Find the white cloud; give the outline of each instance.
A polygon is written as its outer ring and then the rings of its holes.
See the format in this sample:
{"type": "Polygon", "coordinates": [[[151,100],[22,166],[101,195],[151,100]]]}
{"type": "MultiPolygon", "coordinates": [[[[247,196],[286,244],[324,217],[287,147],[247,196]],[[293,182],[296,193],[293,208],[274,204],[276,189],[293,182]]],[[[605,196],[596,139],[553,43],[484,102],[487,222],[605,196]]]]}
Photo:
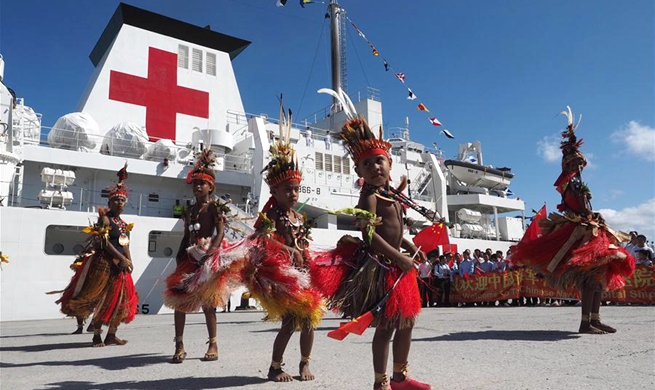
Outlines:
{"type": "Polygon", "coordinates": [[[546,162],[556,162],[560,161],[561,157],[560,142],[560,137],[556,135],[546,136],[541,140],[537,142],[537,151],[538,155],[542,157],[546,162]]]}
{"type": "Polygon", "coordinates": [[[636,157],[641,157],[648,161],[655,161],[655,129],[646,125],[643,125],[636,121],[631,121],[626,125],[622,126],[621,129],[613,133],[611,137],[613,142],[623,144],[628,151],[636,157]]]}
{"type": "Polygon", "coordinates": [[[645,235],[649,241],[655,239],[655,197],[640,205],[625,208],[621,210],[605,209],[598,210],[604,217],[608,225],[614,229],[627,232],[633,230],[645,235]]]}

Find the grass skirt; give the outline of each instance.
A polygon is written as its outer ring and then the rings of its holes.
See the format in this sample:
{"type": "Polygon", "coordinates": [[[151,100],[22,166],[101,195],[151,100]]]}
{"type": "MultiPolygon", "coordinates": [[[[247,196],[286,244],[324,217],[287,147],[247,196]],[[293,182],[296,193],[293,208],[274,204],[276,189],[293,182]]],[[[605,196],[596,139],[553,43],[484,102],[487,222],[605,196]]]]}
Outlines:
{"type": "Polygon", "coordinates": [[[131,275],[127,272],[121,271],[117,268],[112,259],[101,252],[91,252],[84,257],[81,265],[76,271],[69,284],[65,289],[61,297],[56,303],[61,304],[61,311],[68,316],[80,316],[86,318],[95,312],[92,322],[113,326],[118,326],[121,322],[128,323],[134,319],[138,302],[138,298],[131,275]]]}
{"type": "Polygon", "coordinates": [[[164,304],[172,309],[188,313],[197,311],[202,307],[225,307],[233,290],[239,286],[240,269],[243,265],[245,254],[244,242],[228,243],[224,241],[221,250],[210,256],[200,263],[189,254],[185,254],[173,273],[167,277],[166,282],[167,287],[164,293],[164,304]]]}
{"type": "MultiPolygon", "coordinates": [[[[361,240],[346,235],[332,251],[312,253],[314,260],[310,269],[313,284],[327,300],[327,308],[351,318],[355,318],[373,308],[392,287],[402,272],[392,264],[387,264],[382,256],[376,255],[370,248],[366,248],[361,240]]],[[[416,271],[412,268],[400,281],[390,295],[380,316],[372,324],[386,328],[392,327],[400,329],[413,326],[421,309],[421,302],[417,282],[416,271]]]]}
{"type": "Polygon", "coordinates": [[[573,221],[554,213],[548,219],[539,224],[544,227],[542,236],[527,242],[522,241],[511,248],[511,262],[518,266],[526,266],[544,275],[551,285],[563,288],[574,286],[580,288],[590,285],[602,290],[613,290],[622,288],[625,284],[625,278],[631,276],[635,268],[635,260],[625,249],[621,247],[610,229],[602,223],[584,223],[573,221]],[[562,259],[553,267],[553,258],[557,262],[558,256],[562,259]],[[547,269],[551,263],[551,270],[547,269]]]}
{"type": "Polygon", "coordinates": [[[249,250],[245,265],[242,271],[242,280],[252,295],[267,312],[269,321],[281,321],[288,316],[294,319],[294,329],[298,330],[307,327],[316,328],[323,317],[324,309],[320,294],[312,288],[309,273],[304,269],[300,269],[292,265],[292,256],[287,249],[272,242],[272,238],[260,236],[248,240],[249,250]]]}

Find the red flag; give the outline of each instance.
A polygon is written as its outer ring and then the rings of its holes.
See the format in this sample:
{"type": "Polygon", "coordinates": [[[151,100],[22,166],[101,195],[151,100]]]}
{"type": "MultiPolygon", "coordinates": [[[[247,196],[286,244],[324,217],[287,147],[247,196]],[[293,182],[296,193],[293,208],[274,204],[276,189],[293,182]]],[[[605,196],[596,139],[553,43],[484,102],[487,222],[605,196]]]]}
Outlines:
{"type": "Polygon", "coordinates": [[[533,240],[539,237],[541,233],[541,230],[539,226],[539,221],[540,221],[546,218],[547,213],[545,204],[537,213],[533,218],[531,223],[528,228],[527,228],[521,241],[524,242],[528,242],[533,240]]]}
{"type": "Polygon", "coordinates": [[[374,318],[372,311],[367,311],[366,313],[341,326],[337,329],[328,332],[327,336],[338,340],[342,340],[350,333],[358,335],[362,335],[366,329],[370,326],[374,318]]]}
{"type": "Polygon", "coordinates": [[[429,120],[433,126],[440,126],[442,125],[436,117],[430,117],[429,120]]]}
{"type": "Polygon", "coordinates": [[[447,228],[444,223],[434,223],[433,225],[424,229],[416,235],[414,236],[413,241],[415,245],[419,246],[424,253],[427,253],[434,250],[440,245],[444,245],[449,244],[449,238],[447,228]]]}
{"type": "Polygon", "coordinates": [[[395,76],[397,78],[402,82],[404,83],[405,81],[405,74],[403,73],[396,73],[395,76]]]}
{"type": "Polygon", "coordinates": [[[422,103],[419,103],[418,107],[417,105],[418,110],[428,112],[430,112],[426,106],[422,103]]]}

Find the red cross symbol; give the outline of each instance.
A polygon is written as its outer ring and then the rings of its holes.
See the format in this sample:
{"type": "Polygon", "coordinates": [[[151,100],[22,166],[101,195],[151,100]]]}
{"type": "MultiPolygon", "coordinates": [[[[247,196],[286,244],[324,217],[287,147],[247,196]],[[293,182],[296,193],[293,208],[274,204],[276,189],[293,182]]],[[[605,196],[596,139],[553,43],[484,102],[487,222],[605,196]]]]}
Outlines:
{"type": "Polygon", "coordinates": [[[109,99],[146,107],[146,128],[151,141],[155,141],[159,139],[176,139],[176,114],[180,113],[203,118],[209,118],[209,93],[177,85],[177,54],[149,47],[148,76],[144,78],[111,70],[110,76],[109,99]]]}

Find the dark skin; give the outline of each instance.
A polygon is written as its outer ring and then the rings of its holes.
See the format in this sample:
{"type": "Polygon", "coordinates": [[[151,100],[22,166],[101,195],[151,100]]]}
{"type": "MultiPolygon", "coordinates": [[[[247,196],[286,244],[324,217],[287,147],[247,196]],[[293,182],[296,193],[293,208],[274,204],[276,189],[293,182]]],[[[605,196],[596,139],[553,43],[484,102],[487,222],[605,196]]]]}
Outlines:
{"type": "MultiPolygon", "coordinates": [[[[291,210],[298,200],[300,185],[299,181],[291,180],[280,184],[276,187],[271,188],[271,194],[276,199],[279,209],[285,212],[292,224],[302,223],[302,216],[291,210]]],[[[302,252],[295,247],[293,232],[279,220],[277,212],[271,209],[267,211],[267,217],[275,222],[276,233],[283,238],[284,243],[274,240],[270,240],[275,245],[279,245],[289,251],[293,258],[294,266],[303,267],[305,263],[302,252]]],[[[277,335],[273,345],[272,360],[276,362],[281,362],[288,343],[294,331],[294,322],[292,317],[288,316],[283,319],[281,328],[277,335]]],[[[301,329],[300,336],[300,350],[302,356],[311,356],[314,338],[314,329],[307,326],[301,329]]],[[[271,367],[268,374],[268,378],[276,382],[288,382],[293,381],[293,377],[281,369],[275,369],[271,367]]],[[[300,381],[307,381],[316,379],[310,369],[308,362],[300,362],[299,367],[300,381]]]]}
{"type": "MultiPolygon", "coordinates": [[[[362,192],[357,207],[373,213],[382,218],[383,224],[376,226],[371,243],[372,249],[389,259],[404,272],[411,270],[414,265],[413,258],[400,252],[400,247],[418,257],[421,262],[426,261],[426,255],[412,243],[403,237],[402,206],[392,199],[386,199],[365,188],[362,192]]],[[[393,336],[393,362],[407,362],[411,344],[412,328],[396,329],[383,328],[379,325],[376,329],[372,344],[374,372],[385,374],[388,360],[390,342],[393,336]]],[[[391,167],[391,161],[384,155],[373,155],[360,160],[355,169],[356,173],[365,180],[367,184],[380,188],[389,189],[389,174],[391,167]]],[[[393,372],[392,381],[401,382],[406,379],[402,372],[393,372]]],[[[373,387],[377,388],[381,386],[380,382],[375,382],[373,387]]]]}
{"type": "MultiPolygon", "coordinates": [[[[208,237],[212,237],[206,257],[217,251],[224,237],[224,222],[223,218],[215,219],[207,209],[211,199],[211,195],[214,190],[214,184],[203,180],[194,180],[192,183],[193,192],[197,202],[192,206],[185,221],[184,232],[184,236],[179,248],[176,258],[178,265],[183,259],[187,248],[195,243],[194,240],[208,237]],[[188,228],[190,221],[189,216],[197,216],[197,222],[201,224],[200,229],[197,233],[191,233],[188,228]],[[217,236],[212,236],[216,228],[217,236]]],[[[184,332],[186,317],[186,313],[176,310],[174,314],[175,332],[176,341],[175,352],[175,356],[181,356],[185,354],[184,345],[182,339],[184,332]]],[[[206,324],[210,340],[215,339],[217,334],[215,308],[203,306],[203,312],[205,316],[206,324]]],[[[208,345],[207,356],[217,356],[218,352],[217,342],[213,342],[208,345]]]]}
{"type": "MultiPolygon", "coordinates": [[[[111,257],[119,261],[118,268],[123,272],[131,272],[133,268],[129,246],[129,244],[124,246],[123,247],[124,254],[117,250],[115,246],[110,242],[107,242],[105,250],[111,257]]],[[[128,341],[117,338],[114,332],[108,333],[103,343],[99,333],[102,325],[100,322],[97,322],[92,324],[95,332],[93,339],[93,347],[103,347],[107,345],[125,345],[128,341]]],[[[111,215],[120,220],[120,215],[124,210],[127,199],[120,197],[116,197],[109,200],[108,204],[111,215]]],[[[106,226],[110,225],[109,216],[105,215],[98,219],[98,224],[106,226]]]]}

